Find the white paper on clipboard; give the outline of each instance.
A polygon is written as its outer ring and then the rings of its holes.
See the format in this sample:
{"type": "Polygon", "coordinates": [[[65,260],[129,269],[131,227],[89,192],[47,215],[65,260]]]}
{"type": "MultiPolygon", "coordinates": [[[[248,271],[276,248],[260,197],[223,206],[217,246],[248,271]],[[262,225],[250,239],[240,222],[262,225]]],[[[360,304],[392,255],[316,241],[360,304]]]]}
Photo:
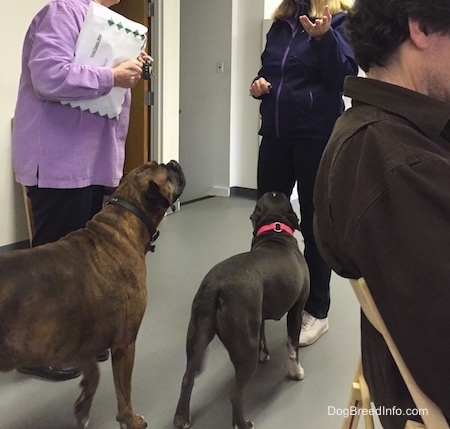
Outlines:
{"type": "MultiPolygon", "coordinates": [[[[74,62],[80,64],[101,67],[114,67],[122,62],[133,58],[137,58],[147,42],[147,27],[139,23],[132,21],[110,9],[92,1],[89,6],[85,21],[82,26],[76,45],[74,62]]],[[[124,102],[127,89],[114,86],[109,93],[96,99],[71,101],[61,103],[81,110],[112,119],[118,119],[124,102]]]]}

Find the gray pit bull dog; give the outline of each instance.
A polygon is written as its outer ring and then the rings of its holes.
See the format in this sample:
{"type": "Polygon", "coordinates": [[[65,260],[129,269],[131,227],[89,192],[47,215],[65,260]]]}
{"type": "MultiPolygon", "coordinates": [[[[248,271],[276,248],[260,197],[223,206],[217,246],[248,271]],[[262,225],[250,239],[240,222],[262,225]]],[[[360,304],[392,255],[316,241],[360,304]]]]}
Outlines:
{"type": "Polygon", "coordinates": [[[214,266],[204,278],[194,299],[187,337],[187,368],[183,378],[180,397],[174,419],[174,425],[178,428],[189,428],[191,424],[190,407],[190,400],[196,374],[200,371],[203,357],[206,348],[216,334],[227,349],[235,369],[235,382],[230,394],[232,409],[232,424],[234,429],[246,429],[255,427],[252,422],[245,420],[243,410],[243,391],[255,373],[258,363],[270,360],[264,332],[264,319],[280,320],[287,312],[288,355],[287,364],[288,377],[300,381],[304,376],[304,371],[299,362],[298,353],[303,309],[309,294],[309,271],[305,260],[294,237],[294,230],[299,228],[299,221],[287,197],[281,193],[272,192],[264,195],[259,199],[251,218],[254,237],[252,241],[251,251],[236,255],[214,266]]]}
{"type": "Polygon", "coordinates": [[[133,413],[131,402],[131,382],[135,351],[135,342],[146,306],[146,273],[145,254],[152,249],[158,232],[157,227],[168,209],[179,197],[185,187],[185,177],[178,162],[171,161],[165,165],[151,162],[131,171],[113,194],[109,202],[84,228],[71,233],[58,241],[30,249],[15,251],[0,257],[0,371],[7,371],[20,367],[61,366],[75,364],[81,368],[83,375],[81,383],[82,392],[75,404],[75,415],[79,428],[87,427],[93,397],[99,382],[99,371],[95,356],[101,351],[111,348],[113,374],[118,406],[117,419],[123,429],[144,429],[147,425],[143,417],[133,413]]]}

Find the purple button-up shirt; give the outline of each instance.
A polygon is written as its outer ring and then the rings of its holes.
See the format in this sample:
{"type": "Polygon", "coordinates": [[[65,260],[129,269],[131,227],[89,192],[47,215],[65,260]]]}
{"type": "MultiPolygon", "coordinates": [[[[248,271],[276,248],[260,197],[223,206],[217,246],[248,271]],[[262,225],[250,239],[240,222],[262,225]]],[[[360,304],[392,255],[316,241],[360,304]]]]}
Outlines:
{"type": "Polygon", "coordinates": [[[13,164],[17,182],[27,186],[37,185],[44,188],[78,188],[92,185],[117,186],[123,171],[125,141],[128,129],[130,101],[130,92],[128,92],[119,120],[105,118],[62,105],[59,101],[91,99],[107,94],[113,86],[113,75],[110,68],[79,65],[73,62],[76,42],[91,0],[51,0],[34,18],[27,32],[23,48],[22,71],[15,114],[12,141],[13,164]]]}

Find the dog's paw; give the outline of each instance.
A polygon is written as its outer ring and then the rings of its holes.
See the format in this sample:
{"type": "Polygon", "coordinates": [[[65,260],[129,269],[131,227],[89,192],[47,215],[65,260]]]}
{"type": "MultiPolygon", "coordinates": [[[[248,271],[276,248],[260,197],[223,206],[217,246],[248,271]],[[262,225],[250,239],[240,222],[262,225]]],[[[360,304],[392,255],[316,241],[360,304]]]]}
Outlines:
{"type": "Polygon", "coordinates": [[[77,420],[76,423],[76,427],[79,429],[86,429],[88,426],[89,422],[89,418],[84,418],[86,419],[77,420]]]}
{"type": "Polygon", "coordinates": [[[265,352],[261,350],[259,354],[259,361],[260,363],[264,363],[270,361],[270,354],[266,353],[265,352]]]}
{"type": "MultiPolygon", "coordinates": [[[[246,427],[252,429],[252,428],[254,429],[255,427],[253,423],[254,422],[248,421],[246,421],[246,427]]],[[[239,425],[235,425],[234,424],[233,429],[241,429],[237,426],[239,425]]]]}
{"type": "Polygon", "coordinates": [[[303,369],[300,364],[296,362],[296,360],[287,359],[287,367],[288,377],[294,380],[301,380],[303,379],[305,374],[303,369]]]}
{"type": "Polygon", "coordinates": [[[191,418],[189,417],[186,419],[185,417],[178,415],[176,415],[173,422],[174,426],[181,429],[188,429],[191,425],[191,418]]]}
{"type": "Polygon", "coordinates": [[[148,426],[143,416],[136,414],[135,414],[128,418],[124,421],[120,421],[120,425],[121,429],[144,429],[148,426]]]}

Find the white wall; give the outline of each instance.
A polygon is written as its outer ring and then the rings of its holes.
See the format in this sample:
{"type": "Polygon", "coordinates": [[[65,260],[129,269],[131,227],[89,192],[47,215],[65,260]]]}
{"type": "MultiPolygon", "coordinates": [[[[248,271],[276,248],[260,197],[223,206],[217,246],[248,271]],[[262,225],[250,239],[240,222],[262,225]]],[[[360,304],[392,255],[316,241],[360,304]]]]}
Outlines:
{"type": "Polygon", "coordinates": [[[45,4],[47,0],[25,0],[20,2],[3,2],[2,7],[2,24],[0,28],[0,40],[2,40],[2,55],[4,59],[0,74],[0,98],[2,105],[0,112],[0,199],[1,203],[0,216],[0,247],[28,239],[28,235],[24,202],[21,189],[15,182],[11,160],[11,120],[14,115],[21,65],[21,54],[23,39],[29,24],[36,12],[45,4]]]}
{"type": "Polygon", "coordinates": [[[187,185],[182,197],[182,202],[210,195],[228,195],[230,187],[256,188],[256,167],[258,147],[259,103],[248,96],[250,83],[260,67],[262,21],[264,12],[264,3],[259,0],[182,0],[181,5],[181,17],[180,138],[180,161],[187,176],[187,185]],[[217,73],[216,66],[219,61],[224,63],[223,73],[217,73]]]}
{"type": "Polygon", "coordinates": [[[155,75],[152,83],[155,94],[155,107],[153,108],[152,133],[151,137],[153,158],[159,162],[167,162],[172,159],[179,160],[179,85],[180,63],[180,33],[178,24],[180,20],[180,0],[155,0],[155,17],[152,21],[152,44],[150,54],[155,58],[155,75]]]}
{"type": "Polygon", "coordinates": [[[261,5],[261,0],[233,0],[232,51],[231,107],[230,140],[230,187],[239,187],[256,189],[256,181],[257,161],[259,146],[259,137],[257,133],[260,125],[259,106],[260,102],[249,96],[249,86],[261,66],[262,38],[263,9],[261,5]]]}
{"type": "Polygon", "coordinates": [[[186,187],[180,201],[187,201],[222,191],[226,193],[229,185],[230,137],[230,108],[232,0],[181,0],[180,57],[180,161],[186,176],[186,187]],[[223,73],[216,73],[217,62],[223,63],[223,73]]]}
{"type": "Polygon", "coordinates": [[[281,2],[281,0],[264,0],[264,18],[270,18],[272,14],[275,9],[281,2]]]}

